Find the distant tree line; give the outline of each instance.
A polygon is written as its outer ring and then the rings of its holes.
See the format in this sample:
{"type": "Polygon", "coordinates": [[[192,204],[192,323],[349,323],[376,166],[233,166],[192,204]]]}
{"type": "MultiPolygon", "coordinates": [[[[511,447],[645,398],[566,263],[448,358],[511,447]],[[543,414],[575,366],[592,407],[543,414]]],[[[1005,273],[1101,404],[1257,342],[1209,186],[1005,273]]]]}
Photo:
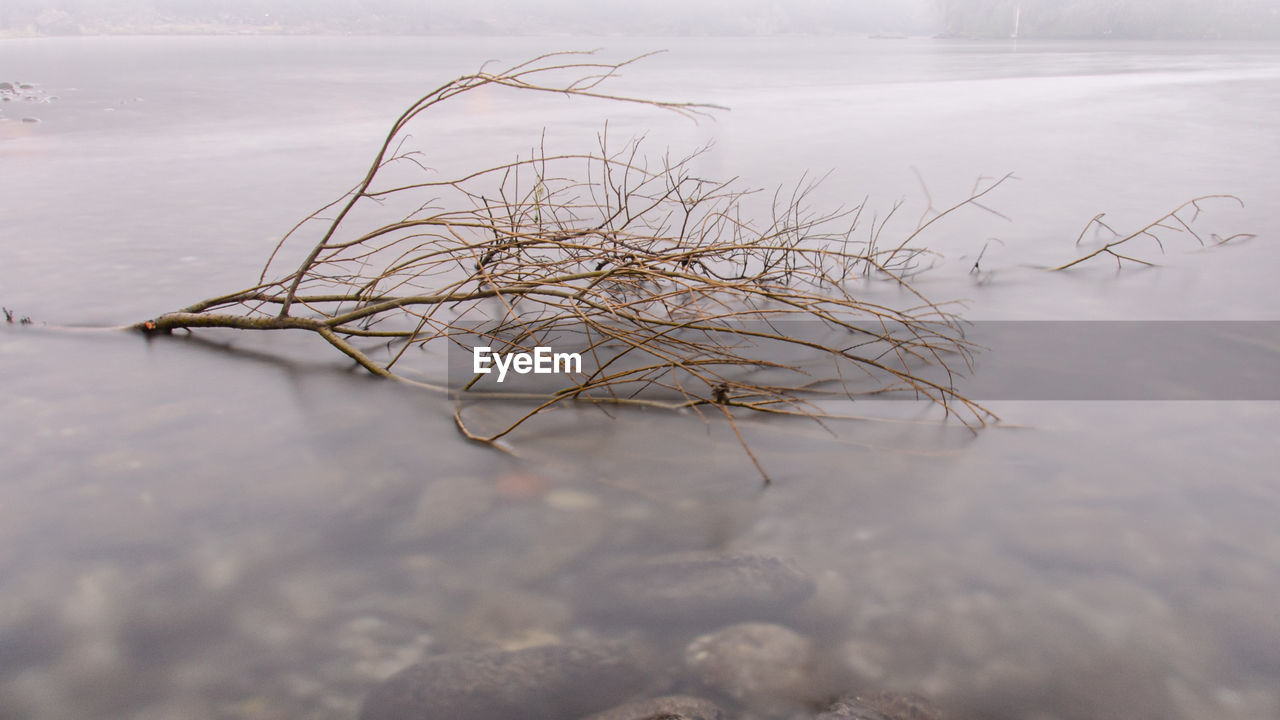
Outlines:
{"type": "Polygon", "coordinates": [[[0,0],[0,31],[49,34],[252,28],[283,32],[335,32],[427,34],[592,34],[716,35],[894,33],[993,38],[1012,36],[1016,24],[1019,37],[1067,38],[1082,37],[1246,39],[1280,37],[1280,0],[896,0],[644,0],[632,3],[605,3],[594,0],[0,0]]]}
{"type": "Polygon", "coordinates": [[[331,31],[406,33],[534,34],[591,33],[601,34],[746,35],[781,33],[813,33],[886,32],[924,34],[936,31],[937,13],[932,0],[902,0],[890,4],[879,0],[649,0],[633,3],[604,3],[593,0],[0,0],[0,28],[33,30],[41,33],[126,31],[131,28],[192,26],[273,28],[288,32],[331,31]]]}
{"type": "Polygon", "coordinates": [[[1075,38],[1108,37],[1142,39],[1280,39],[1280,0],[939,0],[943,35],[957,37],[1011,37],[1016,29],[1019,38],[1075,38]]]}

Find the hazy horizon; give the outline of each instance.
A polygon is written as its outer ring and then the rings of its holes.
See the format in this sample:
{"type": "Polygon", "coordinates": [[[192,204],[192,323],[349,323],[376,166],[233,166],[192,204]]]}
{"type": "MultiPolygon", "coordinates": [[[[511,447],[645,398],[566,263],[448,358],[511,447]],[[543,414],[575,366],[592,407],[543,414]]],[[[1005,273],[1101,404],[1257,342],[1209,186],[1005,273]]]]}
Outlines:
{"type": "Polygon", "coordinates": [[[476,0],[464,3],[421,0],[104,0],[10,0],[0,6],[0,30],[9,36],[73,35],[83,34],[260,32],[455,35],[683,35],[864,34],[995,38],[1016,36],[1029,38],[1280,39],[1280,0],[1108,0],[892,0],[650,0],[644,4],[604,5],[583,0],[476,0]]]}

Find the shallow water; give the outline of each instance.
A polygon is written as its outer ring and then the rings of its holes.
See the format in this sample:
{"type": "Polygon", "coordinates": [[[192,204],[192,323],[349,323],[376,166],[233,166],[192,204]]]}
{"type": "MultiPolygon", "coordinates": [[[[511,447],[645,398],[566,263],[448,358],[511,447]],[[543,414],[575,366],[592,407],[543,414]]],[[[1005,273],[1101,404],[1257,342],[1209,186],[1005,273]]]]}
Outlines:
{"type": "MultiPolygon", "coordinates": [[[[923,692],[956,718],[1279,718],[1280,489],[1274,482],[1280,409],[1274,402],[992,402],[1006,423],[975,435],[915,406],[863,404],[858,411],[896,419],[836,424],[837,439],[810,424],[746,420],[739,424],[775,483],[766,490],[729,428],[680,415],[559,410],[511,439],[516,458],[466,444],[454,433],[450,404],[353,374],[321,343],[288,335],[250,338],[219,332],[149,341],[121,333],[56,331],[39,326],[124,324],[252,283],[275,236],[354,181],[390,119],[417,94],[494,56],[510,62],[565,45],[566,39],[90,38],[0,42],[2,74],[37,83],[57,101],[0,108],[0,301],[37,325],[0,327],[0,689],[0,715],[19,717],[353,718],[368,688],[426,654],[635,633],[581,614],[581,599],[598,591],[594,572],[621,559],[701,549],[787,557],[818,581],[818,592],[791,622],[823,643],[825,660],[847,672],[850,689],[923,692]]],[[[969,318],[1275,320],[1279,226],[1267,204],[1280,193],[1280,57],[1273,47],[1140,44],[990,44],[790,39],[572,41],[616,54],[671,49],[627,71],[618,89],[732,107],[699,124],[653,112],[541,101],[515,114],[496,96],[455,108],[416,134],[445,169],[529,151],[546,125],[549,144],[591,141],[607,113],[612,136],[648,127],[654,151],[716,141],[698,168],[763,187],[833,170],[814,201],[856,203],[869,194],[882,213],[903,195],[911,224],[924,209],[918,171],[938,207],[960,200],[978,175],[1019,174],[990,204],[1013,220],[966,212],[925,239],[945,255],[921,286],[933,297],[967,299],[969,318]],[[1078,228],[1100,210],[1119,226],[1147,222],[1195,194],[1237,193],[1247,207],[1214,206],[1202,222],[1213,233],[1256,232],[1255,241],[1198,253],[1187,239],[1170,242],[1157,270],[1115,272],[1106,262],[1055,276],[1034,267],[1071,259],[1078,228]],[[980,272],[968,271],[989,236],[980,272]]],[[[639,626],[643,642],[677,646],[710,627],[639,626]]]]}

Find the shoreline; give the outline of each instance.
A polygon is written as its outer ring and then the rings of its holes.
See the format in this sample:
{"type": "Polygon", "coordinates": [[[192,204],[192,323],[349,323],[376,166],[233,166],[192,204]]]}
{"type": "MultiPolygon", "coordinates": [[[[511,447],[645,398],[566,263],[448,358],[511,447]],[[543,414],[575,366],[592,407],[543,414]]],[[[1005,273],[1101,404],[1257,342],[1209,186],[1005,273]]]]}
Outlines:
{"type": "Polygon", "coordinates": [[[954,43],[972,42],[981,43],[1004,41],[1013,42],[1101,42],[1176,43],[1192,45],[1222,43],[1249,45],[1276,45],[1278,40],[1264,37],[1137,37],[1109,35],[1105,36],[1048,36],[1015,38],[959,34],[903,34],[868,31],[811,33],[798,32],[749,34],[737,33],[692,34],[610,33],[603,35],[568,32],[506,31],[489,30],[479,31],[475,28],[446,28],[430,31],[391,32],[366,28],[354,29],[329,26],[289,27],[278,25],[251,26],[212,24],[162,24],[80,28],[73,32],[48,33],[31,28],[0,28],[0,41],[67,38],[133,37],[396,37],[542,37],[550,36],[579,37],[639,37],[740,38],[807,37],[844,38],[855,40],[933,40],[954,43]]]}

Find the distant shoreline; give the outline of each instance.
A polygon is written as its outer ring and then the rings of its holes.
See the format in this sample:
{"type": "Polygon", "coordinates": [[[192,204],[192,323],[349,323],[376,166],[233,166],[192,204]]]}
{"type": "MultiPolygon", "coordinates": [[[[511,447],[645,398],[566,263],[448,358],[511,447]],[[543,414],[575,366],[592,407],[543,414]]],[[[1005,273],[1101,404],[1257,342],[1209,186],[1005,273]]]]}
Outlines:
{"type": "MultiPolygon", "coordinates": [[[[544,37],[550,35],[569,37],[712,37],[719,38],[818,37],[883,40],[914,40],[929,39],[953,42],[970,42],[1015,41],[1010,37],[955,33],[907,34],[872,30],[813,33],[798,32],[748,33],[616,33],[596,34],[576,32],[524,31],[501,30],[493,27],[445,27],[428,31],[392,32],[320,24],[308,26],[250,25],[215,23],[159,23],[149,24],[76,27],[62,32],[40,32],[34,27],[0,29],[0,40],[82,37],[200,37],[204,36],[321,37],[326,36],[381,37],[544,37]]],[[[1070,41],[1113,41],[1202,43],[1206,42],[1275,43],[1275,39],[1264,37],[1205,36],[1201,37],[1175,36],[1156,37],[1120,35],[1093,35],[1059,36],[1020,36],[1016,41],[1039,42],[1070,41]]]]}
{"type": "Polygon", "coordinates": [[[551,36],[600,38],[615,37],[763,38],[768,37],[819,37],[861,39],[885,39],[906,40],[935,39],[934,35],[920,34],[912,35],[859,31],[855,32],[739,34],[731,33],[700,34],[644,33],[609,33],[603,34],[579,33],[477,31],[471,27],[422,32],[385,32],[327,27],[300,28],[302,27],[185,25],[141,26],[85,30],[74,33],[40,33],[23,30],[0,30],[0,40],[106,37],[219,37],[242,36],[269,37],[489,37],[546,37],[551,36]]]}
{"type": "MultiPolygon", "coordinates": [[[[20,39],[93,37],[158,36],[262,36],[266,37],[311,36],[459,37],[543,37],[554,34],[570,37],[651,37],[654,33],[613,33],[601,34],[577,33],[519,32],[481,31],[461,28],[422,32],[383,32],[368,30],[355,30],[332,27],[299,28],[301,27],[189,25],[141,26],[104,29],[87,29],[74,33],[42,33],[26,30],[0,29],[0,40],[20,39]]],[[[857,38],[930,39],[931,35],[878,35],[872,31],[857,32],[740,34],[727,33],[711,34],[678,34],[662,33],[657,36],[682,37],[795,37],[800,36],[857,38]]]]}
{"type": "Polygon", "coordinates": [[[353,34],[348,31],[332,28],[319,27],[313,28],[287,28],[277,25],[256,26],[190,23],[154,24],[101,27],[79,27],[73,32],[40,32],[32,28],[12,28],[0,29],[0,39],[25,39],[71,37],[140,36],[212,36],[257,35],[267,36],[353,34]]]}

